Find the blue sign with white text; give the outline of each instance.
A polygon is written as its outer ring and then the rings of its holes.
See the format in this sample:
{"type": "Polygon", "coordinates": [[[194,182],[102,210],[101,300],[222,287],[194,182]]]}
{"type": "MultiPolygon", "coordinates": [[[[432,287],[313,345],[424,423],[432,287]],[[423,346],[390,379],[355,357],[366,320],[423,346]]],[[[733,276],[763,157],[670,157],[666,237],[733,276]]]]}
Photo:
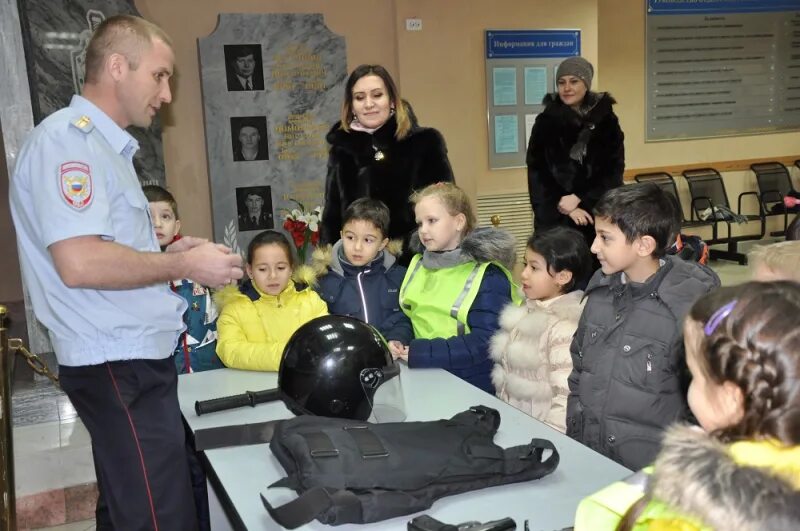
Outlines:
{"type": "Polygon", "coordinates": [[[716,13],[743,13],[789,11],[800,11],[800,0],[647,0],[647,12],[651,15],[682,15],[716,13]]]}
{"type": "Polygon", "coordinates": [[[486,30],[486,57],[490,59],[513,58],[546,58],[580,56],[580,30],[575,30],[486,30]]]}

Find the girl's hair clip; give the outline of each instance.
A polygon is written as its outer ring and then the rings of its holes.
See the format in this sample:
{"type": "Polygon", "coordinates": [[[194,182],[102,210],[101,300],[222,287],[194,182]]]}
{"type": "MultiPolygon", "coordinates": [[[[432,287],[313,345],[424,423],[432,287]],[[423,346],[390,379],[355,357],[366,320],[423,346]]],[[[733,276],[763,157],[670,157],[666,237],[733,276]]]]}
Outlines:
{"type": "Polygon", "coordinates": [[[713,334],[719,325],[733,310],[737,304],[737,300],[736,299],[724,305],[714,312],[705,325],[704,330],[706,336],[709,336],[713,334]]]}

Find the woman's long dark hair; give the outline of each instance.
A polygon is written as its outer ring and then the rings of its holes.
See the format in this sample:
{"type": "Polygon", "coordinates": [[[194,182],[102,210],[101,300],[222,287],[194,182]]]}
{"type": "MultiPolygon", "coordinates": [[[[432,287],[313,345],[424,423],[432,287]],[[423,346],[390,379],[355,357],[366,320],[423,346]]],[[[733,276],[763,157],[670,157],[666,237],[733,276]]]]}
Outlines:
{"type": "Polygon", "coordinates": [[[397,124],[395,138],[399,140],[405,138],[411,129],[412,123],[396,84],[387,70],[382,65],[362,64],[354,69],[346,82],[341,113],[341,128],[346,131],[350,130],[349,125],[353,118],[352,94],[353,88],[359,79],[369,75],[374,75],[378,77],[384,82],[390,100],[395,107],[395,117],[397,124]]]}

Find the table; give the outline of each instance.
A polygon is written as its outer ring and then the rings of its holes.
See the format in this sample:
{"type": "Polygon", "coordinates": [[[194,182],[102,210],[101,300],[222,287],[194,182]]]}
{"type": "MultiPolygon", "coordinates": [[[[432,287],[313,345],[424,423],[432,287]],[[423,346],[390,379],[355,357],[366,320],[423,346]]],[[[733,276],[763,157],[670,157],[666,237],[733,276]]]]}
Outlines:
{"type": "MultiPolygon", "coordinates": [[[[489,488],[440,499],[426,513],[443,522],[454,524],[470,520],[489,521],[509,516],[515,519],[520,530],[525,519],[529,519],[530,531],[552,531],[573,525],[575,511],[580,500],[604,486],[630,475],[631,471],[591,450],[513,407],[440,369],[409,369],[402,364],[401,379],[409,421],[435,420],[449,417],[472,406],[481,404],[499,410],[502,421],[494,442],[504,447],[526,444],[534,437],[550,439],[560,452],[560,464],[554,473],[539,480],[489,488]]],[[[266,487],[286,475],[266,444],[206,450],[204,460],[210,483],[233,529],[262,530],[280,529],[265,510],[259,495],[263,493],[274,507],[295,499],[297,494],[290,489],[266,487]]],[[[228,425],[260,422],[293,416],[281,401],[198,416],[193,412],[196,401],[277,387],[277,374],[224,369],[210,371],[180,375],[178,392],[182,413],[192,432],[200,429],[228,425]]],[[[408,516],[367,525],[326,526],[315,520],[299,529],[308,530],[405,530],[408,516]]]]}

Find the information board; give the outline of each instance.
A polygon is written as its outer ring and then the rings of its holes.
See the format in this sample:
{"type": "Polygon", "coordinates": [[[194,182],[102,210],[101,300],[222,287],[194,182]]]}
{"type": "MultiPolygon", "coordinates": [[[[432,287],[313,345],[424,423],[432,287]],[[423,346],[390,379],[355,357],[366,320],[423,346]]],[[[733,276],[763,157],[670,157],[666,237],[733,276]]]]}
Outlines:
{"type": "Polygon", "coordinates": [[[800,129],[800,0],[647,0],[646,31],[646,141],[743,135],[800,129]]]}
{"type": "Polygon", "coordinates": [[[555,72],[558,65],[567,57],[580,55],[580,30],[486,30],[486,67],[489,144],[489,161],[491,169],[524,167],[527,144],[536,115],[543,110],[542,100],[547,93],[555,90],[555,72]]]}

